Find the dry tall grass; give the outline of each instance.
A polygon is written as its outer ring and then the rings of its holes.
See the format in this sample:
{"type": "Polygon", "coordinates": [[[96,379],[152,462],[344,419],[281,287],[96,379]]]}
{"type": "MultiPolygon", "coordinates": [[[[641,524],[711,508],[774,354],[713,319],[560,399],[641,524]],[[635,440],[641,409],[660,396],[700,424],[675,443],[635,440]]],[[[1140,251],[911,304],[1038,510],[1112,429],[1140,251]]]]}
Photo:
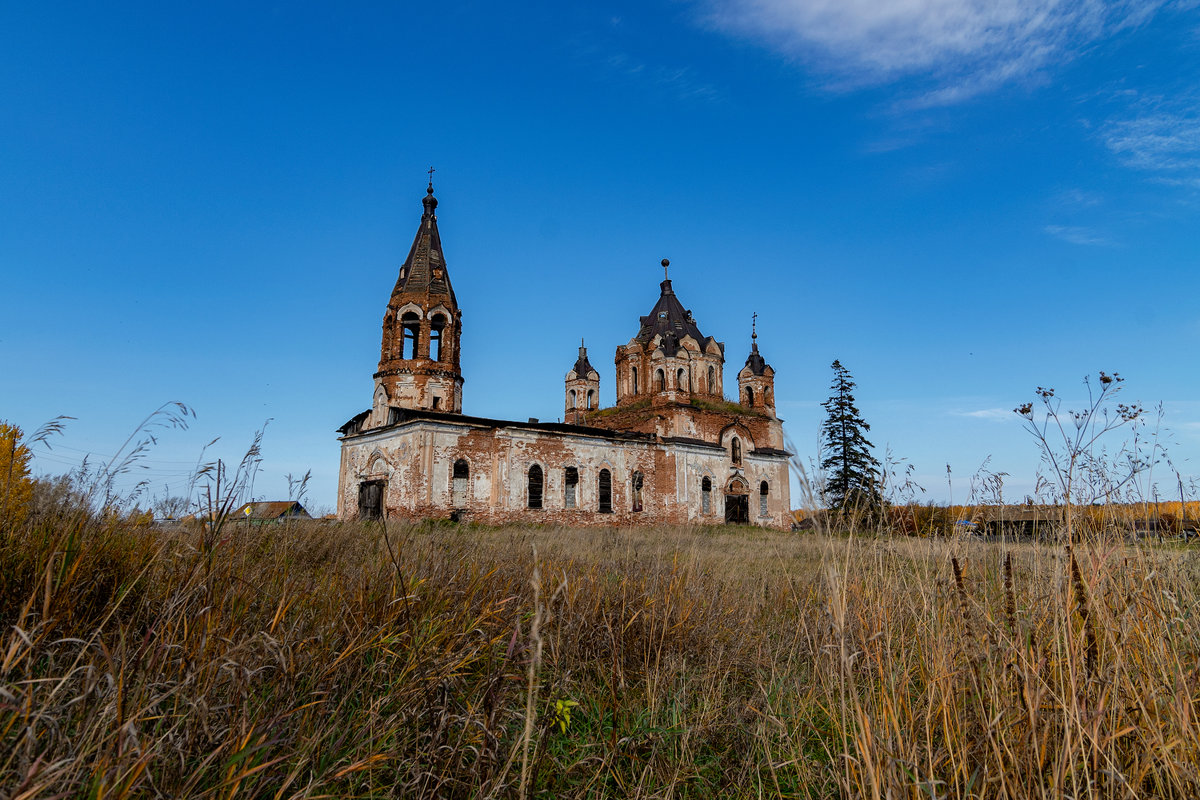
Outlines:
{"type": "Polygon", "coordinates": [[[565,530],[347,524],[226,529],[210,549],[197,531],[142,528],[112,520],[46,517],[0,538],[0,795],[8,797],[765,797],[1193,797],[1200,794],[1200,751],[1196,559],[1190,550],[1111,545],[1063,548],[887,538],[832,538],[744,529],[565,530]]]}

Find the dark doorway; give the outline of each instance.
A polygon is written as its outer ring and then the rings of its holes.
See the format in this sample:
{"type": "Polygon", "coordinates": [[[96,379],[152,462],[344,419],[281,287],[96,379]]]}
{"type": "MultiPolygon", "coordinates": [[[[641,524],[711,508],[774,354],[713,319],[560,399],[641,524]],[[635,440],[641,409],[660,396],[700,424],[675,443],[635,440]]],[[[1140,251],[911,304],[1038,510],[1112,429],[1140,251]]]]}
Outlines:
{"type": "Polygon", "coordinates": [[[725,521],[729,524],[749,524],[748,501],[748,496],[743,494],[741,495],[727,494],[725,500],[725,521]]]}
{"type": "Polygon", "coordinates": [[[360,484],[358,505],[360,519],[378,519],[382,518],[384,481],[368,481],[360,484]]]}

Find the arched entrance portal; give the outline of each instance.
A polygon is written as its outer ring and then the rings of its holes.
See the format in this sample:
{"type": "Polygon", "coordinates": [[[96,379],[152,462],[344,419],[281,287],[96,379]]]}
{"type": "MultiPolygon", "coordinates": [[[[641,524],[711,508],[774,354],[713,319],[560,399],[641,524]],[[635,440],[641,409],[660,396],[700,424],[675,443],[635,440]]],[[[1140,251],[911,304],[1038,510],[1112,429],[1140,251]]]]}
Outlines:
{"type": "Polygon", "coordinates": [[[728,484],[725,495],[725,520],[727,524],[749,524],[749,507],[748,486],[746,482],[739,478],[734,478],[728,484]]]}

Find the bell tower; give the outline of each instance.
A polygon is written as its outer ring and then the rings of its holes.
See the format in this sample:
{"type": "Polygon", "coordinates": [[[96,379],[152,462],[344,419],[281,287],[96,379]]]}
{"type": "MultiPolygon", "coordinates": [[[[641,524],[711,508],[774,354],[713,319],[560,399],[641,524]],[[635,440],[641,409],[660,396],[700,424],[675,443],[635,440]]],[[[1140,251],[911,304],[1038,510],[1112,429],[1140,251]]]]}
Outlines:
{"type": "Polygon", "coordinates": [[[771,416],[775,416],[774,379],[774,369],[765,360],[759,352],[757,344],[756,321],[757,313],[752,323],[752,347],[745,365],[738,373],[739,403],[743,406],[762,411],[771,416]]]}
{"type": "Polygon", "coordinates": [[[461,315],[450,281],[439,235],[431,168],[427,194],[422,200],[423,212],[413,244],[401,269],[386,309],[382,329],[381,359],[375,376],[375,390],[371,419],[372,427],[387,424],[391,407],[461,413],[463,380],[460,368],[461,315]]]}
{"type": "Polygon", "coordinates": [[[564,423],[584,425],[587,413],[599,407],[599,396],[600,376],[588,360],[586,347],[581,342],[578,358],[571,370],[567,374],[565,380],[565,404],[564,423]]]}

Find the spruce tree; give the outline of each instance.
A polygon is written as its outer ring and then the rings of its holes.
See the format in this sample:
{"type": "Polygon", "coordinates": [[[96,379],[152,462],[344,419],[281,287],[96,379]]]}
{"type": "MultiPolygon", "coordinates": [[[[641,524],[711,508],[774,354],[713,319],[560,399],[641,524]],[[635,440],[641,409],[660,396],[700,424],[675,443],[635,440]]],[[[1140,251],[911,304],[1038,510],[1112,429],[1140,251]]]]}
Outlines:
{"type": "Polygon", "coordinates": [[[821,428],[824,451],[821,467],[825,474],[825,494],[831,508],[837,510],[849,507],[875,507],[881,500],[878,486],[881,474],[881,466],[871,453],[872,444],[864,435],[870,428],[855,405],[852,391],[856,385],[845,367],[836,359],[832,365],[834,376],[831,386],[832,394],[822,405],[828,415],[821,428]]]}

